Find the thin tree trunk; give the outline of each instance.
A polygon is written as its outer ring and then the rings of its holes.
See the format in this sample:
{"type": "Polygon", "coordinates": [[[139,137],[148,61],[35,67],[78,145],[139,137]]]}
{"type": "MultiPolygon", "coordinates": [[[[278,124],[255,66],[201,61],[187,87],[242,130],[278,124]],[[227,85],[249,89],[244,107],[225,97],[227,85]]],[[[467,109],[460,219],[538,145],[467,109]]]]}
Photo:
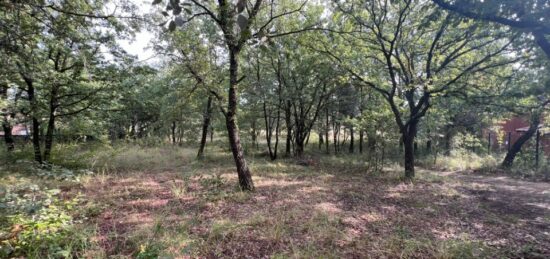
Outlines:
{"type": "Polygon", "coordinates": [[[272,147],[271,143],[273,128],[272,130],[272,125],[271,121],[270,114],[268,114],[266,102],[264,102],[263,105],[264,118],[266,130],[266,140],[268,148],[269,155],[271,160],[275,160],[275,156],[272,147]]]}
{"type": "Polygon", "coordinates": [[[279,105],[279,106],[277,109],[277,116],[275,130],[275,142],[273,150],[273,156],[272,160],[273,160],[277,159],[278,145],[279,141],[280,127],[280,117],[281,117],[279,105]]]}
{"type": "Polygon", "coordinates": [[[41,164],[43,163],[41,150],[40,143],[40,124],[38,119],[36,115],[38,109],[35,97],[35,91],[32,79],[25,76],[23,76],[24,80],[27,85],[27,90],[28,98],[31,108],[32,133],[32,139],[34,154],[35,161],[41,164]]]}
{"type": "MultiPolygon", "coordinates": [[[[13,151],[15,147],[14,140],[12,134],[12,128],[13,128],[10,122],[10,113],[8,109],[6,109],[2,111],[3,118],[2,119],[2,126],[4,133],[4,138],[7,149],[8,153],[9,152],[13,151]]],[[[6,85],[2,85],[0,89],[0,95],[1,99],[7,100],[7,96],[8,86],[6,85]]]]}
{"type": "MultiPolygon", "coordinates": [[[[338,144],[339,142],[338,137],[339,133],[339,129],[336,122],[333,122],[333,139],[334,153],[337,154],[338,154],[338,144]]],[[[334,118],[333,119],[334,121],[334,118]]]]}
{"type": "Polygon", "coordinates": [[[50,158],[52,146],[53,146],[53,135],[55,128],[55,118],[56,118],[54,113],[55,109],[52,111],[51,109],[50,113],[46,132],[45,139],[44,155],[43,157],[44,161],[48,162],[50,158]]]}
{"type": "Polygon", "coordinates": [[[242,190],[250,191],[254,191],[254,185],[252,179],[250,170],[245,159],[240,139],[236,117],[238,101],[237,93],[238,75],[238,62],[237,57],[238,51],[230,48],[230,83],[228,97],[228,107],[226,114],[226,124],[228,132],[229,141],[234,159],[237,169],[240,186],[242,190]]]}
{"type": "Polygon", "coordinates": [[[329,137],[329,115],[328,108],[326,108],[326,117],[325,134],[325,138],[326,142],[325,143],[326,153],[329,154],[330,154],[330,150],[329,148],[330,144],[329,137]]]}
{"type": "Polygon", "coordinates": [[[539,167],[540,153],[539,155],[540,147],[540,139],[541,135],[540,130],[537,130],[536,137],[535,157],[535,167],[537,168],[539,167]]]}
{"type": "Polygon", "coordinates": [[[176,121],[173,121],[171,126],[171,130],[172,144],[175,145],[177,141],[176,140],[177,136],[176,135],[176,121]]]}
{"type": "Polygon", "coordinates": [[[323,133],[321,132],[319,132],[319,150],[321,150],[324,143],[323,133]]]}
{"type": "Polygon", "coordinates": [[[256,123],[256,119],[254,119],[251,124],[251,135],[252,147],[257,149],[258,148],[257,143],[257,134],[256,123]]]}
{"type": "Polygon", "coordinates": [[[445,134],[444,138],[445,146],[444,155],[449,156],[451,153],[451,143],[452,139],[450,127],[448,126],[447,125],[445,134]]]}
{"type": "Polygon", "coordinates": [[[350,126],[350,138],[349,153],[353,154],[354,152],[354,130],[353,126],[350,126]]]}
{"type": "Polygon", "coordinates": [[[291,154],[292,131],[291,118],[291,104],[288,100],[285,109],[285,119],[287,130],[286,143],[286,147],[285,154],[288,158],[291,154]]]}
{"type": "Polygon", "coordinates": [[[362,130],[360,130],[359,135],[359,153],[361,154],[363,153],[364,137],[364,131],[362,130]]]}
{"type": "Polygon", "coordinates": [[[214,130],[213,126],[210,126],[210,143],[213,143],[214,131],[214,130]]]}
{"type": "Polygon", "coordinates": [[[204,151],[206,144],[208,134],[208,130],[210,126],[210,123],[212,111],[212,103],[213,99],[211,95],[209,95],[207,102],[206,108],[204,114],[203,119],[202,132],[200,144],[197,156],[198,159],[203,159],[204,157],[204,151]]]}

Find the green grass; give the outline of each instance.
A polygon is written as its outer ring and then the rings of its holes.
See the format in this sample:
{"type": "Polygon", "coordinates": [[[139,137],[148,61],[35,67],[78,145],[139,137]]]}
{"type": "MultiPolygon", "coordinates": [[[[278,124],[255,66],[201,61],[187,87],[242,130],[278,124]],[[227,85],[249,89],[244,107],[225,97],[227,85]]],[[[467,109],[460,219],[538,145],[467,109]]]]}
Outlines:
{"type": "MultiPolygon", "coordinates": [[[[299,258],[383,257],[400,258],[488,258],[540,253],[540,247],[529,243],[497,249],[458,222],[464,221],[462,212],[477,206],[486,219],[482,224],[494,219],[485,231],[496,231],[508,224],[520,223],[522,219],[484,209],[484,204],[464,196],[462,182],[436,171],[418,168],[415,181],[404,181],[399,163],[387,160],[378,171],[363,155],[326,155],[317,151],[308,153],[306,158],[313,162],[309,165],[302,165],[300,160],[282,157],[275,162],[250,149],[247,158],[258,190],[253,193],[239,191],[232,158],[223,147],[210,146],[204,160],[196,161],[194,148],[171,146],[160,147],[152,145],[120,144],[111,146],[96,144],[65,144],[56,146],[52,160],[54,167],[43,169],[30,162],[33,154],[26,149],[11,154],[1,153],[0,204],[0,236],[9,233],[16,224],[26,227],[12,239],[0,241],[0,257],[55,258],[81,257],[94,258],[170,258],[186,256],[195,257],[235,257],[245,255],[252,257],[299,258]],[[450,231],[449,237],[441,238],[436,233],[450,231]]],[[[495,163],[488,158],[469,156],[440,158],[437,166],[447,166],[439,170],[476,168],[495,163]]]]}

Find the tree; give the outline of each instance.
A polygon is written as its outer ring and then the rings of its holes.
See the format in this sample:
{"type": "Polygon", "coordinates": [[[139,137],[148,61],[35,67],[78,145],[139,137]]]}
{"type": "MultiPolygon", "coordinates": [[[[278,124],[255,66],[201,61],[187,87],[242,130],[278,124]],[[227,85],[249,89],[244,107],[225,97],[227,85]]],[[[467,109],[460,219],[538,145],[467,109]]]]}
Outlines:
{"type": "MultiPolygon", "coordinates": [[[[278,4],[273,1],[268,5],[263,5],[263,0],[256,0],[251,3],[245,0],[240,0],[235,3],[231,1],[221,0],[214,2],[203,2],[196,0],[181,1],[177,0],[167,3],[166,11],[171,11],[174,18],[168,24],[168,29],[173,31],[178,26],[182,26],[198,17],[208,17],[206,21],[214,23],[223,37],[223,43],[227,58],[229,82],[227,90],[227,106],[221,110],[225,117],[230,146],[236,166],[239,179],[239,183],[242,190],[253,191],[254,187],[250,170],[244,156],[237,120],[237,110],[239,99],[238,85],[243,79],[239,74],[240,62],[238,58],[250,39],[265,40],[270,37],[276,37],[289,34],[294,32],[275,32],[269,31],[274,21],[285,16],[299,13],[305,4],[301,4],[295,9],[289,9],[283,4],[278,4]],[[258,19],[262,6],[268,19],[258,19]],[[187,15],[187,19],[182,17],[187,15]]],[[[155,0],[153,4],[160,4],[162,0],[155,0]]],[[[217,94],[219,100],[222,96],[217,94]]]]}
{"type": "Polygon", "coordinates": [[[13,79],[14,84],[18,84],[29,104],[22,112],[30,117],[32,124],[32,139],[36,162],[41,163],[49,159],[53,143],[53,137],[57,118],[74,115],[90,108],[94,102],[98,92],[102,87],[92,82],[94,67],[99,65],[101,58],[99,51],[101,46],[110,47],[113,39],[113,34],[125,27],[118,23],[114,14],[105,14],[103,1],[79,1],[54,2],[32,1],[12,3],[3,3],[6,11],[1,14],[4,22],[0,24],[4,29],[0,37],[2,41],[2,50],[8,58],[12,74],[18,74],[21,79],[13,79]],[[40,128],[43,116],[48,118],[45,140],[44,155],[41,151],[40,128]],[[99,24],[96,19],[103,20],[99,24]]]}
{"type": "Polygon", "coordinates": [[[535,42],[544,52],[549,59],[550,57],[550,43],[547,38],[550,34],[550,22],[547,18],[550,11],[550,7],[546,0],[526,0],[522,1],[508,0],[492,0],[488,1],[476,0],[455,0],[451,1],[439,0],[432,0],[440,7],[472,19],[492,22],[511,27],[520,31],[530,33],[533,35],[535,42]]]}
{"type": "Polygon", "coordinates": [[[510,51],[511,41],[503,41],[505,32],[495,29],[480,28],[478,24],[457,19],[450,14],[443,13],[430,3],[414,0],[403,0],[390,2],[373,2],[355,1],[351,3],[336,2],[336,8],[341,15],[334,16],[341,20],[336,22],[353,29],[355,33],[341,34],[340,44],[344,41],[350,48],[335,50],[326,44],[320,51],[330,56],[347,70],[354,77],[383,96],[392,112],[404,144],[405,177],[414,178],[414,143],[420,121],[426,114],[432,104],[431,99],[442,96],[473,76],[514,62],[514,60],[503,58],[503,54],[510,51]],[[362,64],[361,69],[357,69],[357,64],[362,64]]]}

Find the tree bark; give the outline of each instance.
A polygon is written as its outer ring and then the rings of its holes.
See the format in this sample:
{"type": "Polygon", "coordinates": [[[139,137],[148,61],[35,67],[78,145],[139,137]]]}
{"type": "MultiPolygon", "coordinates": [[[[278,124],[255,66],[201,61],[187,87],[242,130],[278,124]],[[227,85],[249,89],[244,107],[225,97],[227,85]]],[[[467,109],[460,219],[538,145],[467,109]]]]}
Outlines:
{"type": "Polygon", "coordinates": [[[228,94],[228,101],[227,112],[225,113],[226,121],[226,125],[228,132],[228,136],[230,145],[236,166],[239,180],[240,188],[246,191],[254,191],[254,185],[252,179],[250,170],[245,159],[240,139],[238,126],[237,124],[236,117],[238,100],[237,94],[238,74],[238,61],[237,57],[238,51],[234,49],[230,49],[229,53],[230,59],[230,84],[228,94]]]}
{"type": "Polygon", "coordinates": [[[350,138],[349,153],[352,154],[354,153],[354,127],[352,126],[350,126],[350,138]]]}
{"type": "Polygon", "coordinates": [[[447,126],[444,138],[445,146],[444,154],[447,156],[449,156],[451,153],[451,144],[452,138],[451,131],[449,126],[447,126]]]}
{"type": "Polygon", "coordinates": [[[204,157],[204,151],[206,144],[208,134],[208,130],[210,126],[210,123],[212,111],[212,103],[213,99],[211,95],[209,95],[207,102],[206,108],[204,113],[203,118],[202,132],[200,144],[197,156],[198,159],[203,159],[204,157]]]}
{"type": "Polygon", "coordinates": [[[52,112],[51,110],[50,112],[45,138],[44,155],[43,157],[44,161],[48,162],[50,158],[52,146],[53,146],[53,136],[55,129],[55,113],[54,115],[55,110],[52,112]]]}
{"type": "MultiPolygon", "coordinates": [[[[6,109],[2,111],[2,126],[4,133],[4,138],[7,150],[9,152],[13,151],[15,148],[14,140],[12,134],[12,128],[13,128],[10,122],[10,113],[8,109],[6,109]]],[[[2,85],[0,89],[0,95],[1,99],[3,99],[7,100],[8,85],[2,85]]]]}
{"type": "Polygon", "coordinates": [[[171,130],[172,144],[175,145],[177,141],[176,140],[177,136],[176,135],[176,121],[173,121],[171,126],[171,130]]]}
{"type": "Polygon", "coordinates": [[[537,168],[539,167],[540,153],[539,155],[540,147],[540,130],[537,130],[537,136],[535,146],[535,167],[537,168]]]}
{"type": "Polygon", "coordinates": [[[254,118],[251,124],[251,137],[252,147],[257,149],[258,148],[257,141],[257,134],[256,123],[256,119],[254,118]]]}
{"type": "Polygon", "coordinates": [[[319,150],[321,150],[324,143],[323,133],[321,131],[319,134],[319,150]]]}
{"type": "Polygon", "coordinates": [[[54,84],[50,92],[49,109],[49,114],[48,123],[46,131],[45,140],[44,154],[43,159],[47,162],[49,161],[53,144],[53,137],[55,129],[55,123],[56,117],[55,113],[58,106],[57,100],[58,90],[59,90],[58,86],[54,84]]]}
{"type": "Polygon", "coordinates": [[[329,112],[327,107],[326,109],[326,117],[325,134],[325,145],[326,153],[329,154],[330,154],[329,131],[329,112]]]}
{"type": "Polygon", "coordinates": [[[271,120],[270,115],[267,110],[267,106],[265,101],[263,104],[264,119],[266,128],[266,140],[268,148],[269,155],[271,160],[275,160],[276,159],[276,155],[273,150],[271,142],[272,140],[273,126],[271,120]]]}
{"type": "Polygon", "coordinates": [[[404,156],[405,178],[411,179],[415,177],[415,138],[417,129],[417,125],[418,121],[410,121],[408,126],[402,129],[402,135],[404,147],[404,156]]]}
{"type": "Polygon", "coordinates": [[[415,174],[414,161],[414,137],[412,136],[406,136],[410,134],[405,133],[405,136],[403,137],[404,141],[404,150],[405,148],[404,157],[405,161],[404,165],[405,169],[405,177],[408,178],[414,178],[415,174]]]}
{"type": "Polygon", "coordinates": [[[521,136],[518,139],[510,148],[505,157],[501,165],[504,168],[509,168],[513,166],[514,160],[516,156],[521,150],[522,146],[536,133],[540,124],[540,115],[534,114],[529,127],[527,131],[521,136]]]}
{"type": "Polygon", "coordinates": [[[362,130],[360,130],[359,135],[359,153],[361,154],[363,153],[364,137],[364,131],[362,130]]]}
{"type": "Polygon", "coordinates": [[[291,156],[291,149],[292,135],[291,108],[291,104],[289,100],[286,102],[285,113],[285,121],[287,130],[286,143],[286,147],[285,154],[287,157],[291,156]]]}
{"type": "Polygon", "coordinates": [[[23,75],[23,78],[27,85],[27,90],[28,98],[31,108],[32,133],[32,140],[34,153],[34,157],[35,161],[41,164],[43,163],[41,150],[40,143],[40,123],[36,115],[38,107],[35,96],[35,90],[32,79],[27,77],[23,75]]]}

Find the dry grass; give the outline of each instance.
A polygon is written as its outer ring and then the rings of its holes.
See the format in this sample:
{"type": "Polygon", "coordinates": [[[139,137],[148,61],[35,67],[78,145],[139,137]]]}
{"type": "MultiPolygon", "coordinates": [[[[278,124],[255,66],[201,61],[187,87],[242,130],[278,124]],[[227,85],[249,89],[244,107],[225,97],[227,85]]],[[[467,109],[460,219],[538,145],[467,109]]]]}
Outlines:
{"type": "Polygon", "coordinates": [[[251,158],[250,163],[257,191],[251,194],[239,191],[232,161],[230,155],[220,150],[210,150],[206,159],[201,162],[194,160],[195,150],[176,147],[138,149],[127,147],[120,147],[93,158],[96,174],[83,179],[78,188],[67,188],[68,193],[81,192],[87,201],[81,206],[88,219],[84,224],[95,229],[90,239],[91,246],[82,255],[89,258],[186,258],[190,257],[213,258],[406,258],[487,258],[510,257],[543,258],[550,256],[550,202],[549,183],[531,183],[485,176],[481,177],[459,173],[443,173],[421,170],[415,182],[404,182],[401,178],[401,167],[389,166],[382,172],[370,172],[360,156],[344,157],[312,157],[318,161],[311,166],[302,166],[294,160],[286,159],[270,162],[260,158],[251,158]]]}
{"type": "MultiPolygon", "coordinates": [[[[389,168],[383,173],[365,173],[365,165],[358,161],[349,162],[344,158],[331,158],[313,167],[298,166],[292,159],[270,162],[260,159],[250,160],[257,189],[256,193],[244,193],[238,190],[230,156],[224,153],[214,153],[203,162],[193,161],[190,150],[176,150],[177,154],[170,154],[168,160],[177,158],[182,161],[150,162],[145,168],[133,171],[133,165],[117,174],[105,174],[99,180],[91,179],[85,184],[86,196],[102,211],[92,220],[98,229],[95,239],[99,244],[100,251],[89,250],[89,255],[151,258],[160,257],[238,257],[309,258],[313,257],[334,258],[380,258],[445,258],[514,257],[518,256],[543,257],[550,253],[550,239],[547,233],[549,225],[548,211],[529,205],[529,197],[509,190],[505,207],[501,195],[505,190],[495,190],[491,183],[480,183],[451,174],[439,174],[422,170],[414,183],[402,182],[399,171],[389,168]]],[[[132,158],[130,154],[142,151],[132,151],[112,160],[149,161],[143,158],[132,158]]],[[[532,196],[548,206],[548,193],[534,192],[532,196]]],[[[153,154],[150,150],[142,153],[153,154]]]]}

